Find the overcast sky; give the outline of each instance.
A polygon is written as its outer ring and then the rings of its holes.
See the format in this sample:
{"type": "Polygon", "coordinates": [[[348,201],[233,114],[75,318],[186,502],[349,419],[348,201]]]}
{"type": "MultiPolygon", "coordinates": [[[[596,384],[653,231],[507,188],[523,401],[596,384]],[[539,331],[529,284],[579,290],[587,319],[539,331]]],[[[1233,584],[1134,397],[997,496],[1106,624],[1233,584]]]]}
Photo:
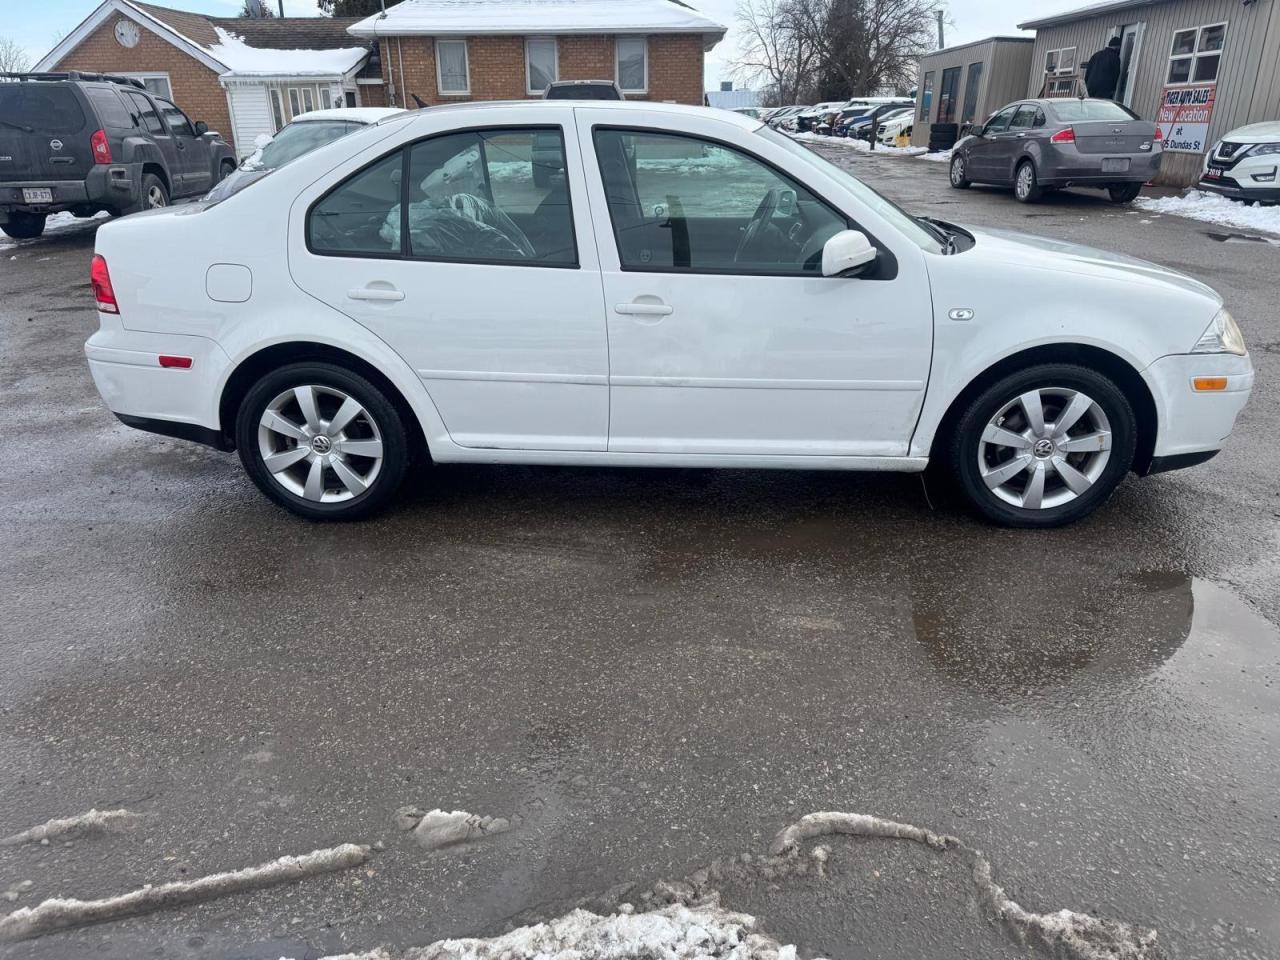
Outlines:
{"type": "MultiPolygon", "coordinates": [[[[0,20],[0,36],[7,36],[26,47],[33,62],[49,50],[59,38],[69,32],[98,5],[98,0],[0,0],[5,15],[0,20]]],[[[1086,5],[1090,0],[948,0],[949,19],[946,38],[948,45],[964,43],[997,34],[1016,35],[1016,22],[1034,16],[1041,16],[1086,5]]],[[[736,0],[685,0],[712,18],[731,27],[729,34],[708,56],[706,73],[707,87],[714,90],[722,79],[731,79],[730,66],[738,50],[738,39],[733,29],[736,0]]],[[[241,8],[242,0],[151,0],[165,6],[225,16],[234,15],[241,8]]],[[[315,0],[284,0],[286,16],[316,15],[315,0]]],[[[269,0],[274,9],[280,0],[269,0]]]]}

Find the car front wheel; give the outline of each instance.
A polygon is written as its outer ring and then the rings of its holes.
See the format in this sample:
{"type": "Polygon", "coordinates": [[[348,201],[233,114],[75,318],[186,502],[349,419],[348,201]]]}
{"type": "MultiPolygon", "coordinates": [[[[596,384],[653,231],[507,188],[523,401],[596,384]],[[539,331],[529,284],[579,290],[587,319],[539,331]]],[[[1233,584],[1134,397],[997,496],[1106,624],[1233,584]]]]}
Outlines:
{"type": "Polygon", "coordinates": [[[952,187],[959,189],[967,189],[972,183],[967,179],[964,155],[956,154],[952,157],[950,168],[950,182],[952,187]]]}
{"type": "Polygon", "coordinates": [[[1071,364],[1044,364],[1008,375],[984,389],[960,416],[950,442],[949,461],[960,486],[977,511],[992,522],[1018,527],[1054,527],[1080,520],[1103,503],[1129,471],[1134,458],[1137,430],[1133,409],[1121,389],[1109,378],[1091,369],[1071,364]]]}
{"type": "Polygon", "coordinates": [[[236,441],[241,460],[253,481],[270,499],[307,519],[348,520],[366,516],[384,507],[400,487],[410,459],[409,439],[404,422],[392,402],[377,385],[350,370],[332,363],[296,363],[267,374],[250,389],[240,406],[236,424],[236,441]]]}

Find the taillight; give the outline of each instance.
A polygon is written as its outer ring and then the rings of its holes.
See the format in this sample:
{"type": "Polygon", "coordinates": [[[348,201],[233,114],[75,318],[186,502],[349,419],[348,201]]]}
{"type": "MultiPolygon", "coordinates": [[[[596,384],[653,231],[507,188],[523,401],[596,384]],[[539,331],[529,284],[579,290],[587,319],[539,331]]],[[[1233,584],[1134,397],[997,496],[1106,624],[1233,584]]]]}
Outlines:
{"type": "Polygon", "coordinates": [[[105,131],[100,129],[92,134],[91,139],[91,150],[95,164],[106,164],[112,162],[112,155],[108,140],[105,131]]]}
{"type": "Polygon", "coordinates": [[[91,284],[97,304],[98,311],[106,313],[119,314],[118,306],[111,282],[106,261],[101,255],[94,255],[91,265],[91,284]]]}
{"type": "Polygon", "coordinates": [[[1050,136],[1050,142],[1055,144],[1070,143],[1074,143],[1076,138],[1073,128],[1068,127],[1050,136]]]}
{"type": "Polygon", "coordinates": [[[1153,141],[1157,143],[1162,142],[1163,138],[1163,134],[1161,129],[1158,125],[1153,136],[1153,141]]]}

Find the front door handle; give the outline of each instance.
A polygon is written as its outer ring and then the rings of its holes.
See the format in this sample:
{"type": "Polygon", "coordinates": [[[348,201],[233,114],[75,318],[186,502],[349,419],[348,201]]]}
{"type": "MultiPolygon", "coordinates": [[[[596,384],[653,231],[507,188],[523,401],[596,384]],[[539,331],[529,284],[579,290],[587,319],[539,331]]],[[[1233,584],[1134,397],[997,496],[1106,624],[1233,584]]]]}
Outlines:
{"type": "Polygon", "coordinates": [[[365,287],[349,290],[347,294],[348,299],[377,302],[399,302],[405,299],[404,293],[394,288],[365,287]]]}
{"type": "Polygon", "coordinates": [[[673,308],[663,303],[641,302],[615,304],[614,311],[618,314],[623,315],[656,317],[669,315],[673,313],[673,308]]]}

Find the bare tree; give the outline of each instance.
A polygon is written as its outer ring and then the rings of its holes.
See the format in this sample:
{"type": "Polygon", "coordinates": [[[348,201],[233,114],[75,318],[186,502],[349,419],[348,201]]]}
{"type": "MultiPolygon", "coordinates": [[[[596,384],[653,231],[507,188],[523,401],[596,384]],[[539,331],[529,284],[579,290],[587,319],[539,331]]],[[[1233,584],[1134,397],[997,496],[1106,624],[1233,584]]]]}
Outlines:
{"type": "Polygon", "coordinates": [[[750,82],[762,84],[768,105],[783,105],[798,102],[811,84],[816,50],[812,44],[795,29],[791,0],[740,0],[736,16],[743,36],[735,65],[736,72],[750,82]]]}
{"type": "Polygon", "coordinates": [[[0,73],[9,72],[22,72],[28,69],[30,60],[24,48],[14,41],[6,37],[0,36],[0,73]]]}

